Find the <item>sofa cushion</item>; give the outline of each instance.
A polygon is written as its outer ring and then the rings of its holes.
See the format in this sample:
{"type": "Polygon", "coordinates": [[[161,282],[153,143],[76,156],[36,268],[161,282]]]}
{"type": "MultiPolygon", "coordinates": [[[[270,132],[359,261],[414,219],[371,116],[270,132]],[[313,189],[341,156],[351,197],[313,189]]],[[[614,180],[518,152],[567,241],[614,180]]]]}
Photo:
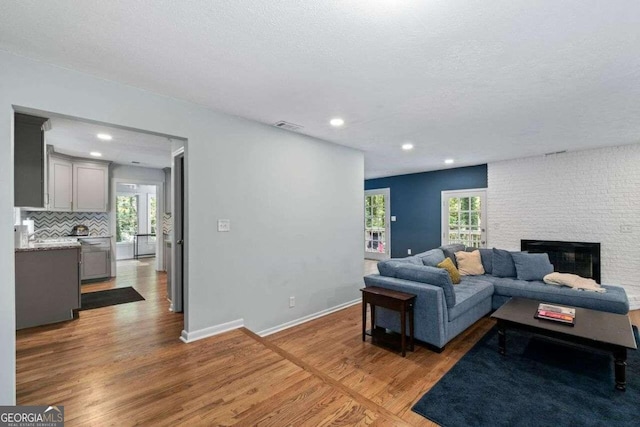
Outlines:
{"type": "Polygon", "coordinates": [[[488,249],[482,248],[478,250],[480,251],[482,264],[486,274],[492,274],[492,263],[493,249],[488,249]]]}
{"type": "Polygon", "coordinates": [[[485,274],[485,272],[481,261],[481,257],[480,253],[477,249],[472,252],[456,252],[455,254],[458,266],[459,271],[461,276],[470,275],[481,275],[485,274]]]}
{"type": "Polygon", "coordinates": [[[445,259],[444,252],[440,249],[436,248],[422,253],[416,254],[415,257],[422,260],[422,264],[428,266],[435,267],[441,262],[445,259]]]}
{"type": "Polygon", "coordinates": [[[493,248],[492,265],[492,275],[499,277],[516,277],[516,271],[514,262],[510,252],[509,251],[493,248]]]}
{"type": "Polygon", "coordinates": [[[628,313],[629,307],[628,299],[624,287],[601,285],[606,289],[606,293],[600,293],[576,290],[571,288],[545,284],[540,281],[525,281],[512,278],[501,278],[486,276],[474,276],[478,277],[484,277],[494,285],[494,299],[500,297],[520,297],[569,306],[574,306],[615,313],[624,314],[628,313]]]}
{"type": "Polygon", "coordinates": [[[446,257],[442,262],[437,265],[437,268],[443,269],[447,271],[453,284],[460,284],[460,276],[459,272],[456,267],[453,263],[450,258],[446,257]]]}
{"type": "Polygon", "coordinates": [[[451,278],[446,270],[428,266],[419,266],[406,263],[405,264],[397,267],[395,274],[395,278],[425,283],[435,286],[441,287],[443,290],[447,307],[453,307],[456,301],[451,278]]]}
{"type": "Polygon", "coordinates": [[[550,261],[547,253],[537,253],[513,252],[511,254],[516,270],[517,278],[520,280],[533,281],[533,280],[542,281],[545,276],[553,272],[554,268],[550,261]]]}
{"type": "Polygon", "coordinates": [[[465,276],[461,278],[461,283],[453,288],[454,290],[456,298],[456,304],[448,310],[449,321],[454,320],[482,301],[491,297],[494,291],[493,285],[489,282],[485,280],[482,280],[482,276],[465,276]]]}
{"type": "Polygon", "coordinates": [[[457,267],[455,256],[455,252],[461,251],[465,251],[465,246],[462,244],[451,244],[447,245],[444,245],[438,248],[443,251],[445,257],[446,257],[450,258],[455,266],[457,267]]]}

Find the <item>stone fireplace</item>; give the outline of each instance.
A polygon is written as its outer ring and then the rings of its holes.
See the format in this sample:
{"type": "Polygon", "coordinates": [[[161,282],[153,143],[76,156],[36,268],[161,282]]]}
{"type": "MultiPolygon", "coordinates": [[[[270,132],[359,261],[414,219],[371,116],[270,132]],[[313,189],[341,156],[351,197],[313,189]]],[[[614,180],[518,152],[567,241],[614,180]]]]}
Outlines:
{"type": "Polygon", "coordinates": [[[551,262],[554,267],[554,271],[559,272],[576,274],[583,277],[594,279],[597,283],[601,283],[600,256],[600,243],[574,242],[539,240],[521,240],[521,250],[533,253],[547,253],[551,262]]]}

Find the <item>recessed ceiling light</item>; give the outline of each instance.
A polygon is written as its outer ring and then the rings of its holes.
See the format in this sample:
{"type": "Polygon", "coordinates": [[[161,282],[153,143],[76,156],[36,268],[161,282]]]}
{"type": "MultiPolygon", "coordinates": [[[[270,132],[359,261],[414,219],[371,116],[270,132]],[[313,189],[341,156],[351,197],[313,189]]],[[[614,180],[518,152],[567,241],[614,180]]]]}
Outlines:
{"type": "Polygon", "coordinates": [[[412,150],[414,147],[412,143],[406,143],[402,145],[402,149],[405,150],[412,150]]]}
{"type": "Polygon", "coordinates": [[[444,163],[447,164],[452,164],[454,163],[454,159],[445,159],[444,163]]]}
{"type": "Polygon", "coordinates": [[[108,134],[102,133],[98,134],[97,133],[97,137],[101,140],[103,140],[107,141],[112,140],[112,136],[108,134]]]}
{"type": "Polygon", "coordinates": [[[90,152],[90,155],[96,157],[102,157],[102,153],[98,152],[97,152],[93,151],[95,152],[90,152]]]}
{"type": "Polygon", "coordinates": [[[330,120],[330,122],[331,126],[338,127],[344,125],[344,120],[341,118],[334,118],[330,120]]]}

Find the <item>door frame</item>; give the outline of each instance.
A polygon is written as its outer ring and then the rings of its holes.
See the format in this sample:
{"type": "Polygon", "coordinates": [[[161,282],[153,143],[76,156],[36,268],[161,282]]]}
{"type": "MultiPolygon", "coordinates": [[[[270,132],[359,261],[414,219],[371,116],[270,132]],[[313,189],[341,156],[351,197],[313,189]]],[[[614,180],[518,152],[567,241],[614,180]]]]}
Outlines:
{"type": "Polygon", "coordinates": [[[445,201],[445,197],[468,194],[473,195],[473,193],[480,194],[482,199],[481,213],[481,219],[483,222],[481,229],[484,235],[484,239],[481,245],[482,248],[487,247],[488,237],[487,201],[487,188],[475,188],[471,189],[447,190],[441,191],[441,245],[445,245],[448,244],[448,205],[445,201]]]}
{"type": "MultiPolygon", "coordinates": [[[[364,259],[383,260],[391,258],[391,218],[390,188],[384,188],[365,190],[363,202],[363,215],[365,218],[364,227],[364,232],[366,232],[366,197],[372,195],[380,194],[384,195],[385,201],[385,252],[381,253],[364,251],[364,259]]],[[[363,242],[367,240],[364,238],[363,242]]]]}

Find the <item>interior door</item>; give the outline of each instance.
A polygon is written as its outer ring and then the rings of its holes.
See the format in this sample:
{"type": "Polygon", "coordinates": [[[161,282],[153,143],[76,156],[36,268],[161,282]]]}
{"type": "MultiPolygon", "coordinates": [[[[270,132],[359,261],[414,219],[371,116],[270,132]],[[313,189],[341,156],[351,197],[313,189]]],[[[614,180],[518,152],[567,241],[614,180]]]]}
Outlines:
{"type": "Polygon", "coordinates": [[[173,225],[174,243],[172,246],[172,261],[171,282],[172,290],[171,307],[174,312],[183,312],[184,283],[184,240],[185,236],[184,219],[185,194],[184,177],[184,152],[180,152],[173,156],[172,172],[173,186],[173,225]]]}
{"type": "Polygon", "coordinates": [[[365,191],[364,210],[365,235],[364,242],[364,254],[366,259],[380,260],[389,258],[391,253],[390,240],[390,188],[365,191]]]}
{"type": "Polygon", "coordinates": [[[486,233],[487,216],[486,215],[486,189],[474,189],[476,190],[442,191],[442,244],[461,243],[468,247],[484,248],[487,244],[486,233]]]}

